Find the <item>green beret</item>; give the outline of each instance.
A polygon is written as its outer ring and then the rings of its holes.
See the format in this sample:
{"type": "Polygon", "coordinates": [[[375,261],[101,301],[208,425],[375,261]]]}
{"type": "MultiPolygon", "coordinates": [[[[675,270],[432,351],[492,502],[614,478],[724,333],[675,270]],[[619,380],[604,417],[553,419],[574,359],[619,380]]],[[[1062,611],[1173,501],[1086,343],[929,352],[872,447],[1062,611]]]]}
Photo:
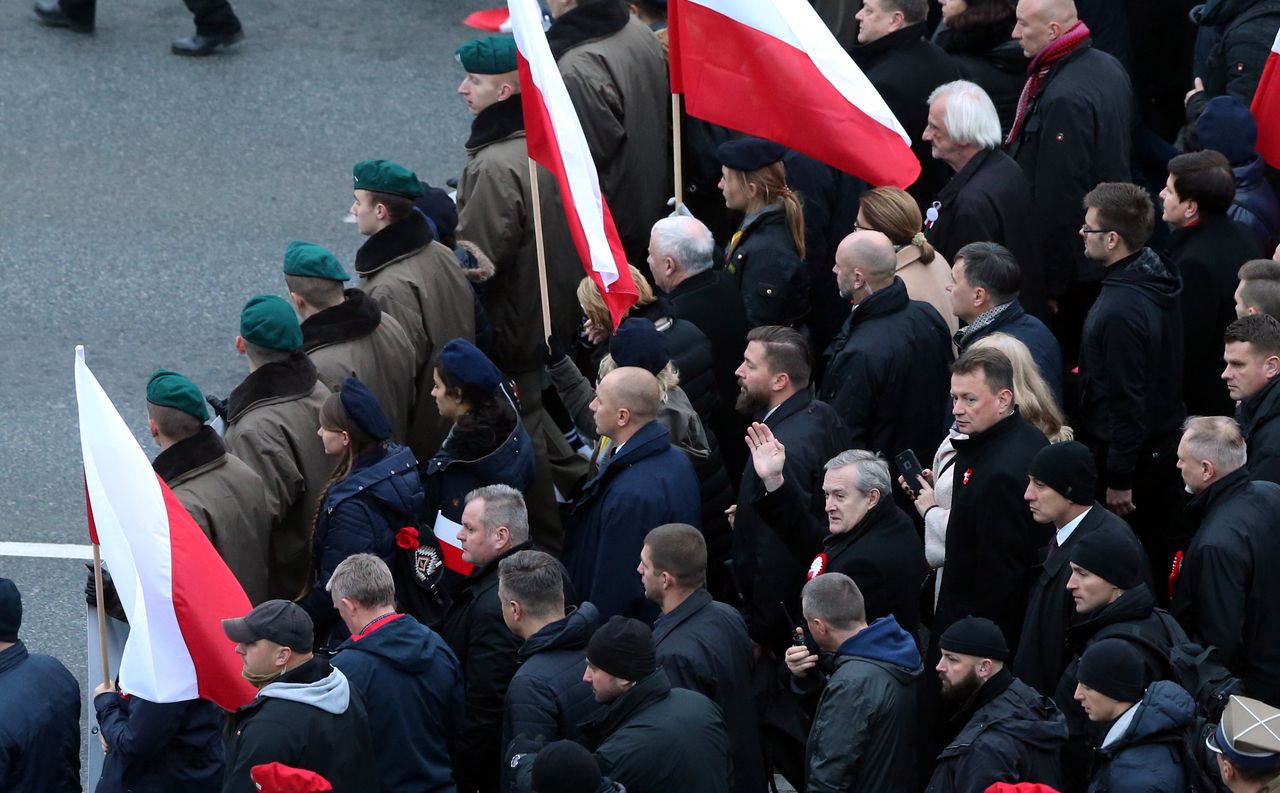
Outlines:
{"type": "Polygon", "coordinates": [[[516,47],[513,36],[492,36],[484,38],[470,40],[459,47],[454,56],[468,73],[477,74],[501,74],[517,70],[516,47]]]}
{"type": "Polygon", "coordinates": [[[203,422],[209,420],[210,416],[204,396],[194,383],[184,375],[164,369],[157,369],[151,376],[147,384],[146,393],[148,402],[156,405],[177,409],[203,422]]]}
{"type": "Polygon", "coordinates": [[[303,343],[303,336],[298,318],[290,304],[282,298],[274,295],[258,295],[249,300],[241,311],[240,334],[246,341],[258,346],[279,351],[290,352],[300,349],[303,343]]]}
{"type": "Polygon", "coordinates": [[[420,197],[424,194],[424,189],[416,174],[398,163],[386,160],[366,160],[356,164],[353,169],[353,188],[397,195],[413,199],[420,197]]]}
{"type": "Polygon", "coordinates": [[[317,244],[300,241],[291,241],[287,247],[284,257],[283,271],[288,275],[311,277],[343,282],[351,280],[349,275],[332,252],[317,244]]]}

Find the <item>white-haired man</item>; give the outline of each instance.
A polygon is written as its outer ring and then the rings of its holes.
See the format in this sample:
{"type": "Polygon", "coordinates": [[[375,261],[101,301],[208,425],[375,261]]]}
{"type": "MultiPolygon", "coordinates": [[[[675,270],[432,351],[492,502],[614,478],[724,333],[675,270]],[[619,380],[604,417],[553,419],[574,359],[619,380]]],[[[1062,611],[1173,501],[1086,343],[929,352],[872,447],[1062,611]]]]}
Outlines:
{"type": "Polygon", "coordinates": [[[932,156],[948,165],[955,174],[926,210],[925,235],[936,250],[953,263],[960,249],[971,242],[996,242],[1008,248],[1019,265],[1024,288],[1019,298],[1028,312],[1045,318],[1045,296],[1031,286],[1040,284],[1040,250],[1036,241],[1037,221],[1032,209],[1031,192],[1026,176],[1016,162],[1001,150],[1001,128],[997,111],[989,95],[976,83],[960,80],[940,85],[929,97],[928,120],[922,138],[932,146],[932,156]]]}

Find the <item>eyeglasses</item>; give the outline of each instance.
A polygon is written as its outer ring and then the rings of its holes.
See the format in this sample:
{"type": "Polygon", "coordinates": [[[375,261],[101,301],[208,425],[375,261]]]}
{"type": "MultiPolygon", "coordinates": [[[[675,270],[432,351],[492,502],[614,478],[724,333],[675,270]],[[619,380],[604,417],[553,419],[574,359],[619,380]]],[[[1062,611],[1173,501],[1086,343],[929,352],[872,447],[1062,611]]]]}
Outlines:
{"type": "Polygon", "coordinates": [[[859,225],[855,222],[853,229],[856,231],[876,231],[878,230],[868,227],[859,225]]]}
{"type": "Polygon", "coordinates": [[[1096,228],[1091,228],[1086,225],[1082,225],[1079,230],[1080,235],[1084,235],[1102,233],[1109,233],[1115,230],[1110,229],[1096,228]]]}

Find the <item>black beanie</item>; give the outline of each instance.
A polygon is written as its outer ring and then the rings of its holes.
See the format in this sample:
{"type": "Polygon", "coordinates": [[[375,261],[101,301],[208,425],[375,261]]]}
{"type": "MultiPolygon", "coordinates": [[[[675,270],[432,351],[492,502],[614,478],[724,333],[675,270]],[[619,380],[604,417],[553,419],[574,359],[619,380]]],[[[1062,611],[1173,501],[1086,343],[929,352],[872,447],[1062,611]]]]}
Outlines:
{"type": "Polygon", "coordinates": [[[1080,536],[1071,547],[1069,561],[1123,590],[1131,589],[1143,582],[1141,557],[1135,540],[1119,529],[1109,526],[1101,526],[1080,536]]]}
{"type": "Polygon", "coordinates": [[[1033,458],[1027,471],[1030,476],[1048,485],[1073,503],[1091,506],[1095,501],[1095,490],[1097,479],[1096,465],[1092,454],[1087,447],[1077,441],[1066,441],[1052,444],[1042,448],[1033,458]]]}
{"type": "Polygon", "coordinates": [[[634,682],[644,679],[656,670],[655,652],[650,629],[643,622],[618,615],[595,631],[588,644],[587,659],[593,666],[620,679],[634,682]]]}
{"type": "Polygon", "coordinates": [[[1135,703],[1141,701],[1147,686],[1147,673],[1142,658],[1127,640],[1116,638],[1099,640],[1088,646],[1078,662],[1077,681],[1095,691],[1120,702],[1135,703]]]}
{"type": "Polygon", "coordinates": [[[1009,650],[1005,639],[999,627],[989,619],[971,616],[960,620],[948,627],[939,640],[940,649],[961,654],[1007,662],[1009,656],[1009,650]]]}
{"type": "Polygon", "coordinates": [[[22,620],[22,607],[21,598],[17,588],[13,581],[7,578],[0,578],[0,642],[16,643],[22,620]]]}
{"type": "Polygon", "coordinates": [[[602,776],[598,763],[593,755],[576,741],[560,740],[548,744],[537,752],[532,768],[532,786],[535,793],[597,793],[601,786],[602,776]]]}

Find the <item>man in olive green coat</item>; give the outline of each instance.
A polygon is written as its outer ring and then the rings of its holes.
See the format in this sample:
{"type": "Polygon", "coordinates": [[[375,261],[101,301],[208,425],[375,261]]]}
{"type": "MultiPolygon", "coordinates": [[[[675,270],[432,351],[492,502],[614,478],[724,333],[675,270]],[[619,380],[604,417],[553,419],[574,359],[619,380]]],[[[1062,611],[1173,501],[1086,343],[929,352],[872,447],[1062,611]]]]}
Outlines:
{"type": "Polygon", "coordinates": [[[162,450],[153,462],[153,468],[195,520],[241,585],[253,605],[267,600],[269,543],[272,523],[261,478],[246,463],[228,452],[220,436],[205,423],[210,417],[203,395],[190,379],[177,373],[161,369],[153,373],[146,388],[149,431],[162,450]]]}
{"type": "Polygon", "coordinates": [[[631,17],[626,5],[616,0],[549,0],[548,6],[554,21],[547,33],[548,41],[580,121],[600,177],[600,182],[629,261],[643,268],[652,224],[668,212],[666,202],[672,191],[669,81],[662,46],[646,24],[631,17]]]}
{"type": "Polygon", "coordinates": [[[240,334],[236,339],[236,350],[248,358],[250,373],[227,399],[225,440],[229,449],[260,475],[272,524],[269,567],[269,598],[296,599],[310,584],[312,561],[311,533],[321,493],[335,465],[326,455],[319,434],[319,409],[331,391],[318,378],[316,368],[302,351],[302,332],[292,307],[282,297],[260,295],[249,300],[241,313],[240,334]]]}
{"type": "Polygon", "coordinates": [[[409,424],[409,446],[419,461],[430,460],[451,428],[439,415],[435,400],[430,395],[433,385],[433,362],[438,350],[455,337],[475,342],[475,298],[453,251],[436,240],[424,215],[414,209],[413,201],[425,192],[415,173],[401,165],[385,160],[366,160],[353,167],[354,202],[350,210],[360,233],[370,238],[357,250],[355,267],[366,293],[402,325],[416,351],[416,394],[409,424]]]}
{"type": "Polygon", "coordinates": [[[416,395],[415,381],[416,365],[415,350],[402,326],[361,290],[342,288],[350,277],[332,252],[316,244],[294,241],[286,249],[283,267],[290,300],[302,321],[303,349],[316,367],[320,381],[334,392],[347,377],[355,376],[368,386],[391,424],[393,441],[404,446],[409,436],[409,422],[416,395]]]}

